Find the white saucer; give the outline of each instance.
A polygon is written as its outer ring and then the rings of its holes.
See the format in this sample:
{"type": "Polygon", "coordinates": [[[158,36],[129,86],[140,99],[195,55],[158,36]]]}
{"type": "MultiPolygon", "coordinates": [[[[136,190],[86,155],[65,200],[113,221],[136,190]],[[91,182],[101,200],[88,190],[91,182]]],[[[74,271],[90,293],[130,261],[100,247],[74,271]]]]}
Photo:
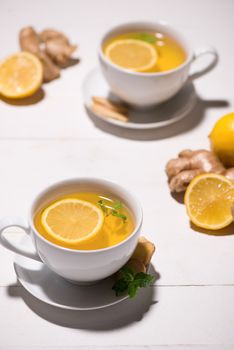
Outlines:
{"type": "MultiPolygon", "coordinates": [[[[128,296],[124,295],[120,297],[116,297],[112,287],[114,283],[114,277],[112,276],[96,284],[87,286],[80,286],[68,282],[53,272],[43,264],[34,260],[16,254],[14,265],[15,271],[19,281],[24,288],[31,294],[38,299],[48,304],[66,309],[75,310],[91,310],[103,308],[116,304],[128,298],[128,296]]],[[[24,237],[22,244],[30,250],[34,248],[29,237],[24,237]]]]}
{"type": "Polygon", "coordinates": [[[125,123],[120,121],[109,118],[104,118],[93,113],[90,109],[92,96],[97,96],[109,98],[119,101],[119,99],[113,96],[98,67],[97,67],[89,72],[85,78],[82,87],[84,102],[85,106],[91,114],[93,116],[104,121],[104,122],[128,129],[150,129],[159,128],[170,125],[177,122],[188,115],[195,105],[197,99],[195,89],[193,84],[186,85],[177,95],[168,101],[150,110],[137,110],[129,109],[129,122],[125,123]]]}

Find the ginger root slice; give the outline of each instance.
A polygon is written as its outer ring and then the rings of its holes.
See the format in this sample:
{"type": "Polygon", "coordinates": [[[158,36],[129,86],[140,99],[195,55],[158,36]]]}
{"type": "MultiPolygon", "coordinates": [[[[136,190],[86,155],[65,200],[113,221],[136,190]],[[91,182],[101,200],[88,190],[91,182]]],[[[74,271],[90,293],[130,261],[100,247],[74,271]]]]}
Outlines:
{"type": "Polygon", "coordinates": [[[125,114],[127,115],[128,112],[127,107],[120,103],[114,102],[107,99],[103,97],[95,96],[93,96],[92,99],[93,103],[95,103],[101,105],[106,108],[114,111],[118,113],[125,114]]]}
{"type": "Polygon", "coordinates": [[[131,258],[126,264],[126,266],[133,270],[136,273],[142,272],[146,273],[146,267],[143,262],[137,259],[131,258]]]}
{"type": "MultiPolygon", "coordinates": [[[[125,266],[130,268],[134,274],[142,272],[147,273],[150,263],[153,254],[154,254],[155,250],[155,246],[152,242],[148,241],[145,237],[141,236],[142,237],[139,237],[137,246],[132,256],[129,260],[125,265],[125,266]]],[[[116,280],[120,279],[122,275],[121,270],[117,272],[116,271],[115,278],[116,280]]]]}
{"type": "Polygon", "coordinates": [[[138,241],[137,247],[136,248],[131,258],[139,261],[145,265],[146,269],[147,269],[150,263],[152,257],[155,251],[155,245],[144,237],[142,236],[141,236],[138,241]]]}
{"type": "Polygon", "coordinates": [[[101,117],[105,118],[109,118],[117,120],[122,122],[126,122],[128,121],[128,117],[126,115],[119,112],[110,108],[106,105],[101,104],[96,101],[92,99],[91,109],[93,113],[98,115],[101,117]]]}
{"type": "Polygon", "coordinates": [[[187,187],[194,177],[200,174],[205,173],[211,173],[222,174],[230,179],[234,179],[234,170],[226,169],[216,155],[212,151],[204,150],[203,149],[194,151],[187,149],[180,152],[177,158],[171,160],[166,164],[166,168],[165,170],[168,177],[169,187],[171,192],[181,192],[185,191],[187,187]]]}

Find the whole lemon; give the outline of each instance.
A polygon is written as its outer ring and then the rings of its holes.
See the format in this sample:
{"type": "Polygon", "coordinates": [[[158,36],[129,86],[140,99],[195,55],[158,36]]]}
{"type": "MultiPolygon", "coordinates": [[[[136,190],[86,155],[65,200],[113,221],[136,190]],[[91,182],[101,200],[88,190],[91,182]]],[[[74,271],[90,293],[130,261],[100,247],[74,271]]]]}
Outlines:
{"type": "Polygon", "coordinates": [[[209,135],[211,143],[211,148],[216,154],[224,165],[228,167],[234,166],[234,111],[220,118],[216,123],[213,128],[210,135],[209,135]]]}

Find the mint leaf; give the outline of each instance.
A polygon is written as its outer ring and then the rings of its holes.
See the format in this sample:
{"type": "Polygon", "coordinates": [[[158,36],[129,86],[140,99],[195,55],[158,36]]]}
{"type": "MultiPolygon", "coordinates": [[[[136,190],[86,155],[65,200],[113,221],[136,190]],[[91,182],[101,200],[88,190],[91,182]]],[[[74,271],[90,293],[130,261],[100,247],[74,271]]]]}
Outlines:
{"type": "Polygon", "coordinates": [[[133,281],[134,279],[134,274],[132,270],[127,266],[124,266],[121,270],[120,268],[119,274],[124,281],[128,282],[128,283],[133,281]]]}
{"type": "Polygon", "coordinates": [[[125,223],[127,219],[127,216],[123,214],[116,211],[117,210],[112,210],[111,214],[114,216],[121,218],[125,223]]]}
{"type": "Polygon", "coordinates": [[[127,290],[128,286],[128,281],[127,283],[124,279],[120,279],[116,281],[112,288],[112,290],[114,290],[116,294],[116,296],[118,296],[122,294],[127,290]]]}
{"type": "Polygon", "coordinates": [[[130,298],[134,298],[136,295],[139,288],[138,282],[137,284],[134,280],[133,282],[129,283],[128,288],[128,294],[130,298]]]}
{"type": "Polygon", "coordinates": [[[146,287],[153,283],[155,279],[155,277],[149,274],[143,273],[145,272],[140,272],[135,275],[134,280],[137,281],[138,284],[140,288],[146,287]]]}
{"type": "Polygon", "coordinates": [[[122,209],[122,203],[120,201],[116,201],[113,205],[113,207],[115,210],[122,209]]]}
{"type": "Polygon", "coordinates": [[[141,288],[145,288],[149,286],[155,281],[155,277],[149,274],[142,272],[138,273],[134,273],[128,266],[123,266],[125,267],[121,268],[119,272],[118,271],[119,278],[114,284],[112,288],[115,292],[117,297],[125,292],[127,292],[129,297],[132,298],[136,296],[139,289],[141,288]]]}
{"type": "Polygon", "coordinates": [[[148,34],[150,33],[141,32],[143,33],[136,33],[131,35],[132,38],[138,40],[145,41],[152,44],[156,43],[157,39],[153,34],[148,34]]]}
{"type": "Polygon", "coordinates": [[[107,203],[103,200],[99,200],[98,202],[98,206],[99,205],[106,216],[112,215],[113,216],[118,217],[123,220],[124,224],[127,220],[127,216],[123,214],[120,212],[123,207],[121,202],[119,201],[114,202],[112,206],[108,205],[110,203],[106,204],[107,203]]]}
{"type": "Polygon", "coordinates": [[[101,208],[106,215],[107,213],[107,209],[104,203],[104,200],[99,200],[98,203],[101,208]]]}

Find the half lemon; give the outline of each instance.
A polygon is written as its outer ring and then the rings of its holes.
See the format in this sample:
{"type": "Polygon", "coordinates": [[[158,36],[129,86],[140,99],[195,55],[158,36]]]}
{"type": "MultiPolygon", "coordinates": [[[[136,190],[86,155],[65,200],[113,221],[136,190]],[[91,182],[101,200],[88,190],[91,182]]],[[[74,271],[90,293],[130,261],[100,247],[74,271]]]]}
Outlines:
{"type": "Polygon", "coordinates": [[[17,99],[27,97],[31,95],[37,91],[40,87],[42,83],[43,75],[43,70],[42,65],[39,59],[35,56],[27,52],[20,52],[9,57],[4,60],[0,65],[0,94],[8,98],[12,98],[17,99]]]}
{"type": "Polygon", "coordinates": [[[233,219],[231,211],[231,207],[234,202],[234,184],[232,181],[221,175],[209,173],[196,176],[191,182],[188,187],[185,194],[185,202],[187,213],[191,221],[197,226],[205,229],[216,230],[221,229],[232,223],[233,219]]]}
{"type": "Polygon", "coordinates": [[[104,216],[102,210],[90,202],[72,198],[67,198],[55,202],[45,209],[42,214],[41,219],[42,225],[48,234],[49,234],[60,243],[76,244],[94,237],[101,229],[104,221],[104,216]]]}

